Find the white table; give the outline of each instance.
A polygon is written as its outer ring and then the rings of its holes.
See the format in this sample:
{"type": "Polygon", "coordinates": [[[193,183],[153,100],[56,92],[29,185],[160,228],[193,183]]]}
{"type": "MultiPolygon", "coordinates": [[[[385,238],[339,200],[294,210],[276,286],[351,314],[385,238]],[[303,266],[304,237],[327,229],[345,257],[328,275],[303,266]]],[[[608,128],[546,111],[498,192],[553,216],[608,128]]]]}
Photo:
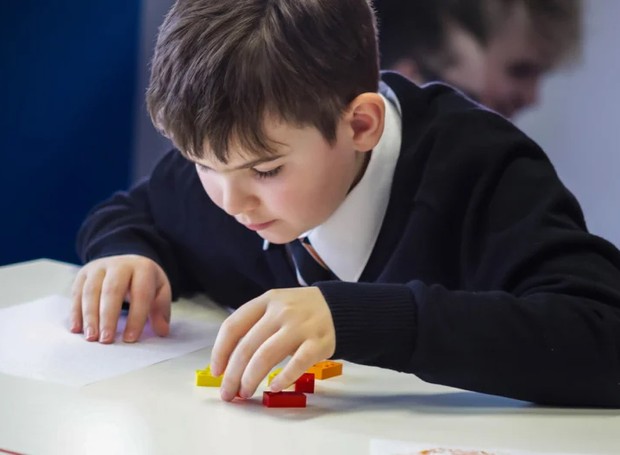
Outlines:
{"type": "MultiPolygon", "coordinates": [[[[269,409],[262,406],[259,393],[251,400],[240,404],[221,402],[217,389],[199,388],[194,385],[194,370],[208,363],[210,348],[87,386],[75,388],[0,374],[0,448],[30,454],[266,454],[368,454],[371,439],[389,439],[428,442],[444,445],[487,448],[492,447],[537,452],[575,452],[593,454],[620,454],[620,411],[544,408],[517,401],[427,384],[410,375],[345,363],[343,376],[317,382],[317,394],[310,395],[306,409],[269,409]]],[[[0,308],[54,294],[68,295],[76,267],[47,259],[0,267],[0,308]]],[[[173,314],[183,312],[204,320],[221,321],[226,313],[204,300],[174,303],[173,314]]]]}

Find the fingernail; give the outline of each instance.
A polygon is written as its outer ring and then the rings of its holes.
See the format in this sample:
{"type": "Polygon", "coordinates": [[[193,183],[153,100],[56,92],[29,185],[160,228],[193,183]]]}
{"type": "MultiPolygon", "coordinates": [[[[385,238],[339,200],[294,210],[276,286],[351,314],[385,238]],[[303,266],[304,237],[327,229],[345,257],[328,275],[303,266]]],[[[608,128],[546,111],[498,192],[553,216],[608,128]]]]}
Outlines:
{"type": "Polygon", "coordinates": [[[126,342],[135,342],[137,337],[136,334],[136,332],[132,330],[127,332],[124,339],[125,339],[126,342]]]}
{"type": "Polygon", "coordinates": [[[235,397],[246,399],[251,397],[251,394],[248,393],[248,391],[241,388],[237,391],[235,397]]]}
{"type": "Polygon", "coordinates": [[[269,387],[269,388],[271,392],[277,393],[281,391],[282,389],[279,385],[277,381],[273,380],[269,387]]]}
{"type": "Polygon", "coordinates": [[[94,337],[94,331],[92,327],[87,327],[85,331],[85,336],[88,341],[94,337]]]}
{"type": "Polygon", "coordinates": [[[109,333],[107,330],[103,330],[100,334],[99,342],[107,341],[109,337],[109,333]]]}
{"type": "Polygon", "coordinates": [[[222,399],[226,401],[230,401],[234,398],[235,394],[229,392],[228,390],[222,389],[221,391],[221,395],[222,399]]]}

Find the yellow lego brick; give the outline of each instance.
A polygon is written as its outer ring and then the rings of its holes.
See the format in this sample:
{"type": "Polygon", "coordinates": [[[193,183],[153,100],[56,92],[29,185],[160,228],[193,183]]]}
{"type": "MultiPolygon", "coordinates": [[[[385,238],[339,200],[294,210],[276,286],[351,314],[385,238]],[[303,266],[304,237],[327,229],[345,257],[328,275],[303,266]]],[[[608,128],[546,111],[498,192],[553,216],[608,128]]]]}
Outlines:
{"type": "Polygon", "coordinates": [[[269,373],[267,381],[267,385],[270,385],[273,380],[282,370],[282,368],[278,368],[269,373]]]}
{"type": "Polygon", "coordinates": [[[220,387],[223,379],[223,375],[215,377],[211,374],[210,370],[210,366],[208,366],[203,370],[196,370],[196,386],[211,387],[220,387]]]}
{"type": "Polygon", "coordinates": [[[307,370],[308,373],[313,373],[318,380],[322,380],[337,376],[342,375],[343,364],[339,362],[331,361],[323,361],[317,363],[307,370]]]}

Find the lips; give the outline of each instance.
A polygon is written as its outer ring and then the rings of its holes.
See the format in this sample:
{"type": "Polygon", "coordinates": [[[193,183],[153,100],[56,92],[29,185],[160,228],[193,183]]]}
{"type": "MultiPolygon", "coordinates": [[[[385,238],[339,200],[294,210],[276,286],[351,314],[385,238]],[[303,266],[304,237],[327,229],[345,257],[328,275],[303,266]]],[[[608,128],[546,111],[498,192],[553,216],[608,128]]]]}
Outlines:
{"type": "Polygon", "coordinates": [[[256,231],[264,230],[265,229],[272,225],[275,221],[276,220],[274,220],[264,223],[259,223],[245,224],[245,228],[246,227],[251,230],[256,231]]]}

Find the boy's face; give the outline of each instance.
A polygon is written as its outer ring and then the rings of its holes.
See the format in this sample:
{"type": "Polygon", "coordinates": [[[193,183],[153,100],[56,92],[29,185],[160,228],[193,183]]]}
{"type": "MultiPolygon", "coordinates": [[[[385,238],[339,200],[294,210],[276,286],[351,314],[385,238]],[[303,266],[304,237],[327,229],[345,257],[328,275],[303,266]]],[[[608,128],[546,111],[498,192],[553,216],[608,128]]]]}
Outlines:
{"type": "Polygon", "coordinates": [[[521,110],[537,103],[541,84],[543,76],[551,70],[554,62],[557,58],[557,44],[542,37],[533,22],[523,2],[516,2],[505,19],[501,26],[488,43],[487,50],[487,82],[482,95],[482,101],[490,107],[507,117],[512,117],[521,110]]]}
{"type": "Polygon", "coordinates": [[[312,127],[297,127],[274,121],[267,122],[265,129],[267,136],[274,141],[277,154],[266,159],[254,159],[251,154],[232,146],[228,163],[224,164],[215,158],[202,159],[196,162],[198,175],[205,190],[213,202],[246,227],[257,232],[263,238],[273,243],[287,243],[324,222],[341,204],[363,170],[367,154],[356,152],[348,124],[341,120],[338,125],[336,142],[330,145],[318,130],[312,127]]]}
{"type": "Polygon", "coordinates": [[[487,106],[507,117],[512,118],[523,109],[534,105],[538,100],[542,77],[550,70],[549,62],[553,61],[553,52],[545,41],[539,37],[530,20],[527,12],[521,2],[517,2],[484,48],[470,33],[455,25],[448,28],[447,44],[454,57],[454,64],[442,71],[443,79],[468,93],[487,106]]]}
{"type": "Polygon", "coordinates": [[[487,82],[481,97],[482,101],[490,107],[508,118],[512,117],[524,108],[537,104],[542,77],[550,70],[549,62],[553,61],[553,52],[533,28],[524,8],[515,7],[503,26],[488,44],[486,64],[487,82]]]}

